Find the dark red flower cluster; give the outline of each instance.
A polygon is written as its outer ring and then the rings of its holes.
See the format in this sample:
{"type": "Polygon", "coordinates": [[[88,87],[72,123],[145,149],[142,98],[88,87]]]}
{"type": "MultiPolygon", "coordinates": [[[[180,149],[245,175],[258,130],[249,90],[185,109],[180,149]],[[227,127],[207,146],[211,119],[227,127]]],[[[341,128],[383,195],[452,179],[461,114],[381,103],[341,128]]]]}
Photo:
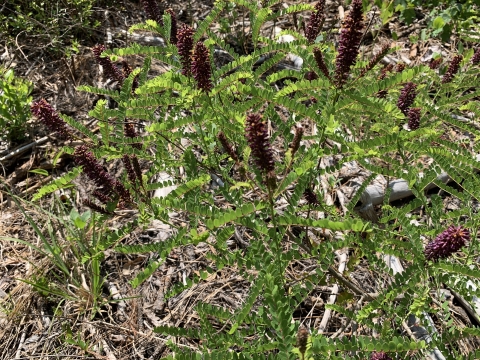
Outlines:
{"type": "MultiPolygon", "coordinates": [[[[393,70],[393,65],[391,64],[389,64],[383,68],[379,77],[378,76],[378,80],[382,80],[386,78],[387,74],[393,70]]],[[[386,89],[384,89],[379,91],[378,91],[376,95],[379,98],[385,98],[388,92],[386,89]]]]}
{"type": "Polygon", "coordinates": [[[306,188],[303,194],[306,200],[309,205],[315,206],[319,205],[319,202],[317,196],[312,190],[311,188],[306,188]]]}
{"type": "Polygon", "coordinates": [[[325,17],[325,0],[319,0],[315,6],[315,10],[312,13],[306,28],[305,31],[305,36],[310,44],[313,44],[315,40],[319,34],[322,28],[325,17]]]}
{"type": "Polygon", "coordinates": [[[460,55],[456,55],[452,60],[444,76],[443,75],[442,83],[448,83],[452,81],[455,74],[459,71],[460,67],[460,64],[464,56],[460,55]]]}
{"type": "Polygon", "coordinates": [[[404,72],[403,71],[406,67],[405,63],[397,63],[396,67],[395,65],[395,71],[398,73],[404,72]]]}
{"type": "Polygon", "coordinates": [[[176,45],[177,43],[177,21],[176,16],[173,10],[172,9],[168,9],[164,11],[169,14],[170,14],[171,18],[171,23],[170,42],[171,44],[176,45]]]}
{"type": "Polygon", "coordinates": [[[142,3],[144,7],[144,10],[148,19],[150,19],[156,21],[159,25],[163,26],[163,21],[161,13],[157,4],[156,0],[142,0],[142,3]]]}
{"type": "Polygon", "coordinates": [[[424,252],[426,259],[436,261],[439,259],[443,259],[447,258],[459,250],[466,245],[466,242],[470,240],[470,234],[469,230],[461,226],[451,226],[441,233],[432,241],[426,245],[424,252]]]}
{"type": "MultiPolygon", "coordinates": [[[[134,124],[130,122],[125,122],[124,127],[124,135],[129,138],[134,138],[138,136],[136,132],[134,124]]],[[[139,143],[132,143],[131,146],[137,149],[141,149],[142,147],[143,146],[139,143]]]]}
{"type": "Polygon", "coordinates": [[[130,194],[121,182],[113,178],[103,167],[86,145],[83,145],[76,148],[73,155],[76,164],[83,167],[83,171],[96,185],[100,187],[94,194],[100,201],[105,202],[110,201],[111,196],[114,192],[118,194],[121,200],[125,202],[131,202],[130,194]]]}
{"type": "Polygon", "coordinates": [[[98,64],[102,66],[106,77],[112,80],[117,81],[122,84],[125,78],[121,71],[113,63],[109,57],[101,57],[101,54],[106,50],[105,46],[101,44],[97,44],[91,49],[96,59],[98,64]]]}
{"type": "Polygon", "coordinates": [[[197,84],[197,87],[205,92],[209,92],[213,86],[211,79],[211,66],[210,62],[209,51],[202,42],[198,42],[195,47],[195,51],[192,58],[191,72],[197,84]]]}
{"type": "Polygon", "coordinates": [[[296,127],[295,130],[295,134],[292,142],[289,146],[291,150],[292,158],[298,150],[300,146],[301,141],[303,136],[304,131],[302,127],[296,127]]]}
{"type": "Polygon", "coordinates": [[[97,204],[92,201],[88,199],[86,199],[82,201],[83,205],[101,214],[108,215],[113,214],[107,210],[102,206],[97,205],[97,204]]]}
{"type": "Polygon", "coordinates": [[[191,75],[191,63],[192,59],[191,59],[193,51],[193,38],[194,30],[189,26],[183,23],[181,27],[178,31],[177,36],[177,42],[176,44],[182,66],[182,74],[186,76],[191,75]]]}
{"type": "Polygon", "coordinates": [[[248,114],[246,121],[246,138],[252,151],[252,156],[258,168],[266,173],[269,173],[274,171],[275,166],[272,149],[269,140],[266,123],[262,121],[261,115],[255,114],[248,114]]]}
{"type": "Polygon", "coordinates": [[[403,113],[406,117],[408,114],[408,110],[413,103],[417,94],[416,93],[416,89],[417,85],[412,82],[407,82],[404,86],[398,99],[397,104],[398,107],[403,113]]]}
{"type": "Polygon", "coordinates": [[[239,158],[237,154],[228,140],[226,136],[223,132],[219,132],[217,136],[225,151],[236,163],[239,163],[239,158]]]}
{"type": "Polygon", "coordinates": [[[375,352],[371,354],[370,360],[392,360],[392,358],[388,356],[385,352],[375,352]]]}
{"type": "MultiPolygon", "coordinates": [[[[124,79],[128,78],[128,76],[132,73],[133,69],[132,68],[128,63],[126,60],[122,61],[122,72],[124,79]]],[[[138,80],[138,74],[133,80],[132,87],[132,91],[133,91],[138,88],[139,85],[138,80]]]]}
{"type": "Polygon", "coordinates": [[[442,58],[440,57],[436,59],[434,59],[432,58],[428,65],[430,69],[434,70],[438,68],[442,62],[442,58]]]}
{"type": "Polygon", "coordinates": [[[328,69],[326,65],[321,51],[319,48],[315,47],[313,50],[314,57],[317,65],[318,67],[326,78],[327,78],[331,81],[330,75],[328,69]]]}
{"type": "Polygon", "coordinates": [[[346,81],[350,72],[350,68],[355,65],[359,51],[360,42],[362,38],[364,25],[363,21],[362,4],[362,0],[353,0],[351,4],[350,12],[343,23],[340,32],[340,36],[338,48],[338,54],[336,58],[336,67],[335,78],[337,86],[341,87],[346,81]]]}
{"type": "Polygon", "coordinates": [[[480,47],[478,47],[475,52],[471,59],[471,61],[472,65],[476,65],[480,63],[480,47]]]}
{"type": "Polygon", "coordinates": [[[390,44],[386,43],[382,47],[379,53],[373,57],[373,58],[366,66],[366,67],[361,70],[360,77],[364,76],[370,70],[383,59],[390,49],[390,44]]]}
{"type": "Polygon", "coordinates": [[[410,108],[408,111],[407,118],[408,116],[408,126],[411,130],[415,130],[419,128],[420,124],[421,109],[419,108],[410,108]]]}
{"type": "Polygon", "coordinates": [[[31,105],[31,110],[32,114],[38,118],[44,125],[48,127],[51,131],[58,132],[62,138],[73,140],[73,136],[71,131],[69,127],[63,119],[61,119],[57,112],[53,108],[45,99],[41,99],[31,105]]]}
{"type": "Polygon", "coordinates": [[[301,354],[304,355],[307,349],[307,348],[309,333],[308,329],[305,326],[301,325],[300,326],[297,332],[297,346],[301,354]]]}
{"type": "Polygon", "coordinates": [[[313,71],[307,71],[309,72],[305,73],[304,78],[309,81],[314,81],[312,80],[318,79],[318,75],[313,71]]]}

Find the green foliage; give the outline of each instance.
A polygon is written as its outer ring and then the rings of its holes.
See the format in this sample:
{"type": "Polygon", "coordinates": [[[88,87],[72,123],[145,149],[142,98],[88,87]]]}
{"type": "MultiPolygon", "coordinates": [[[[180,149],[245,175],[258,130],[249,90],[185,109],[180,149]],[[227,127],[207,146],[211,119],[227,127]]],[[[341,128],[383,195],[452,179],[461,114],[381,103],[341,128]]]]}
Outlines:
{"type": "Polygon", "coordinates": [[[30,110],[29,105],[31,101],[30,94],[32,90],[32,83],[14,76],[13,69],[6,70],[0,67],[0,139],[16,142],[25,139],[27,127],[27,122],[30,118],[30,110]]]}
{"type": "Polygon", "coordinates": [[[457,0],[396,0],[392,1],[386,0],[375,0],[375,4],[381,9],[381,18],[384,24],[388,23],[392,18],[395,12],[400,13],[400,19],[410,26],[417,18],[420,11],[427,16],[427,28],[422,30],[421,39],[425,40],[431,37],[439,37],[445,42],[449,42],[453,32],[464,34],[475,31],[475,27],[478,22],[478,13],[480,1],[476,0],[459,1],[457,0]]]}
{"type": "MultiPolygon", "coordinates": [[[[136,287],[149,278],[176,248],[206,243],[212,251],[206,255],[210,265],[182,282],[175,283],[166,297],[172,297],[205,281],[209,275],[228,267],[250,285],[248,294],[232,314],[201,301],[195,307],[199,320],[196,328],[160,326],[154,332],[201,341],[196,352],[181,352],[173,341],[167,344],[176,353],[169,358],[263,358],[295,359],[300,355],[295,340],[300,320],[296,313],[319,284],[342,283],[341,301],[327,306],[353,322],[370,335],[375,330],[379,339],[361,334],[337,339],[316,332],[310,338],[306,358],[344,359],[354,350],[367,357],[372,350],[396,353],[403,358],[428,352],[443,343],[451,345],[463,335],[476,333],[476,329],[448,324],[444,338],[434,337],[432,342],[415,341],[403,335],[405,319],[414,314],[424,323],[427,312],[443,312],[430,307],[442,282],[469,299],[479,295],[477,290],[467,290],[466,283],[480,278],[476,263],[480,245],[474,240],[456,256],[433,264],[425,261],[424,242],[433,239],[447,226],[461,224],[475,232],[480,220],[471,203],[480,199],[480,183],[475,171],[480,168],[472,149],[478,149],[479,130],[473,120],[457,120],[466,115],[461,109],[477,98],[478,69],[465,62],[451,83],[443,84],[439,75],[424,66],[416,66],[399,73],[388,73],[380,82],[378,65],[364,74],[365,63],[358,62],[342,87],[322,76],[312,54],[314,45],[323,49],[330,70],[335,54],[331,43],[309,45],[300,33],[292,43],[278,43],[260,36],[267,22],[279,15],[272,10],[277,1],[262,2],[262,10],[250,1],[238,0],[231,2],[217,1],[213,10],[197,28],[196,40],[208,35],[204,43],[213,55],[216,46],[233,52],[217,34],[211,34],[210,25],[228,9],[243,9],[252,21],[253,49],[249,54],[232,53],[232,62],[212,71],[213,89],[207,93],[198,89],[194,78],[183,76],[176,46],[157,47],[131,46],[106,52],[120,56],[146,56],[142,67],[134,71],[118,90],[110,91],[84,86],[80,90],[107,95],[119,105],[109,109],[105,100],[98,101],[90,116],[99,120],[101,137],[64,118],[87,138],[96,157],[111,162],[129,153],[147,164],[148,170],[134,182],[126,172],[118,176],[133,198],[121,205],[138,211],[135,221],[114,233],[102,230],[82,260],[100,260],[104,250],[111,247],[123,254],[153,253],[148,264],[129,282],[136,287]],[[361,217],[355,205],[376,175],[407,180],[415,198],[393,207],[386,197],[376,222],[361,217]],[[355,307],[352,299],[359,295],[347,272],[342,275],[335,270],[338,250],[350,249],[349,273],[359,263],[388,285],[375,284],[375,296],[363,294],[364,302],[355,307]],[[336,171],[353,163],[371,172],[347,206],[338,207],[325,199],[337,191],[336,171]],[[147,226],[153,219],[169,225],[174,233],[166,241],[142,244],[122,244],[123,237],[139,226],[147,226]],[[412,106],[422,109],[419,129],[412,130],[397,103],[405,82],[415,82],[418,93],[412,106]],[[442,197],[427,194],[426,190],[444,170],[457,184],[440,186],[462,204],[460,211],[444,212],[442,197]],[[260,114],[271,130],[268,140],[252,141],[253,136],[245,126],[248,114],[260,114]],[[275,69],[287,54],[297,54],[305,61],[302,69],[275,69]],[[132,138],[125,136],[125,124],[140,120],[146,123],[144,132],[132,138]],[[307,260],[314,266],[303,277],[291,280],[291,269],[307,260]],[[381,258],[389,254],[405,265],[405,271],[394,273],[381,258]],[[240,228],[245,231],[246,246],[234,250],[228,243],[240,228]],[[150,74],[151,59],[164,63],[170,70],[154,77],[150,74]],[[453,130],[470,134],[464,146],[447,137],[453,130]],[[306,130],[294,154],[294,129],[301,125],[306,130]],[[274,170],[266,171],[259,161],[273,153],[274,170]],[[180,212],[185,216],[181,226],[171,223],[170,213],[180,212]],[[305,75],[314,68],[320,78],[308,82],[305,75]],[[170,188],[170,193],[152,198],[151,191],[170,188]],[[304,200],[307,188],[319,198],[304,200]],[[169,180],[159,181],[156,174],[168,174],[169,180]],[[428,221],[424,221],[415,212],[419,207],[428,221]],[[133,80],[138,75],[138,87],[132,91],[133,80]],[[230,147],[218,139],[228,139],[230,147]]],[[[70,218],[80,232],[93,227],[87,217],[73,212],[70,218]]],[[[148,30],[167,36],[170,30],[148,22],[148,30]]],[[[304,9],[295,5],[280,11],[287,15],[304,9]]],[[[60,186],[56,183],[39,191],[42,195],[60,186]]],[[[67,174],[60,182],[65,182],[75,174],[67,174]]],[[[109,203],[111,211],[118,205],[109,203]]],[[[145,24],[132,29],[145,29],[145,24]]]]}
{"type": "Polygon", "coordinates": [[[46,45],[47,50],[67,56],[78,51],[79,41],[89,37],[92,29],[98,26],[99,22],[93,17],[94,13],[92,9],[96,6],[110,6],[114,3],[109,0],[62,0],[54,2],[48,1],[39,1],[13,0],[4,5],[0,14],[0,36],[8,43],[13,44],[17,41],[27,41],[35,37],[35,46],[46,45]]]}

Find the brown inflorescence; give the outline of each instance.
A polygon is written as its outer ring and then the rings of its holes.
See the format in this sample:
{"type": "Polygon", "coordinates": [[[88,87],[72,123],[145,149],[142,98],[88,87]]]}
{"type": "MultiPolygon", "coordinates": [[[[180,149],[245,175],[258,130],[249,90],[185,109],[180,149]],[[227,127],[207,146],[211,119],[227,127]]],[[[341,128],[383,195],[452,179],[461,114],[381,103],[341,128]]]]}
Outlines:
{"type": "Polygon", "coordinates": [[[219,132],[217,136],[225,151],[236,163],[239,163],[239,158],[237,154],[228,140],[226,136],[223,132],[219,132]]]}
{"type": "Polygon", "coordinates": [[[148,19],[150,19],[156,21],[158,25],[163,25],[163,21],[161,13],[157,3],[156,0],[141,0],[144,7],[144,10],[148,19]]]}
{"type": "Polygon", "coordinates": [[[336,67],[335,78],[337,86],[341,87],[346,81],[350,72],[350,68],[355,65],[359,51],[359,47],[363,32],[364,25],[363,21],[362,4],[362,0],[353,0],[351,4],[350,12],[343,23],[340,32],[340,36],[338,48],[338,54],[336,58],[336,67]]]}
{"type": "Polygon", "coordinates": [[[304,78],[309,81],[314,81],[312,80],[318,79],[318,75],[313,71],[309,71],[305,73],[304,78]]]}
{"type": "Polygon", "coordinates": [[[416,89],[417,85],[412,82],[407,82],[404,86],[397,102],[397,106],[406,117],[408,113],[408,110],[413,103],[415,99],[416,95],[416,89]]]}
{"type": "Polygon", "coordinates": [[[138,159],[136,155],[132,155],[131,159],[132,161],[134,172],[135,170],[136,177],[142,187],[144,186],[143,183],[142,173],[140,165],[138,159]]]}
{"type": "Polygon", "coordinates": [[[122,160],[124,164],[128,179],[133,186],[137,185],[136,184],[136,179],[137,179],[135,171],[134,171],[132,163],[130,158],[128,154],[124,154],[122,158],[122,160]]]}
{"type": "Polygon", "coordinates": [[[113,200],[111,196],[111,189],[103,188],[101,189],[97,189],[93,191],[92,195],[97,199],[104,204],[107,204],[108,202],[112,202],[113,200]]]}
{"type": "Polygon", "coordinates": [[[326,65],[321,51],[319,48],[315,47],[313,50],[314,57],[317,65],[318,67],[326,78],[327,78],[331,81],[330,75],[328,69],[326,65]]]}
{"type": "Polygon", "coordinates": [[[434,70],[437,69],[442,62],[442,58],[440,57],[436,59],[434,59],[432,58],[428,65],[430,69],[434,70]]]}
{"type": "Polygon", "coordinates": [[[275,166],[272,149],[269,140],[266,123],[262,121],[261,115],[255,114],[249,114],[246,119],[246,139],[252,151],[252,156],[258,168],[265,173],[269,173],[274,171],[275,166]]]}
{"type": "MultiPolygon", "coordinates": [[[[133,69],[132,68],[128,63],[126,60],[122,61],[122,72],[124,79],[128,78],[128,76],[132,73],[133,69]]],[[[133,91],[138,88],[139,85],[138,80],[138,75],[133,79],[132,86],[132,91],[133,91]]]]}
{"type": "Polygon", "coordinates": [[[78,165],[83,167],[83,171],[97,186],[101,187],[101,191],[97,193],[105,196],[102,201],[101,195],[99,198],[103,203],[103,200],[108,200],[112,193],[112,192],[116,192],[123,201],[130,202],[130,194],[120,181],[113,178],[103,167],[86,145],[81,145],[75,149],[74,154],[75,163],[78,165]]]}
{"type": "Polygon", "coordinates": [[[45,99],[41,99],[31,105],[31,110],[32,114],[38,118],[44,125],[48,127],[51,131],[58,132],[62,138],[73,140],[73,136],[71,131],[69,127],[66,123],[58,114],[53,108],[45,99]]]}
{"type": "Polygon", "coordinates": [[[398,63],[395,67],[395,71],[398,73],[404,72],[403,71],[406,67],[405,63],[398,63]]]}
{"type": "Polygon", "coordinates": [[[170,42],[171,44],[176,45],[177,43],[177,21],[176,16],[173,10],[171,9],[167,9],[165,12],[171,15],[171,23],[170,42]]]}
{"type": "Polygon", "coordinates": [[[310,44],[313,44],[315,40],[319,34],[322,28],[325,17],[325,0],[319,0],[315,6],[315,10],[312,13],[306,28],[305,32],[305,36],[310,44]]]}
{"type": "Polygon", "coordinates": [[[211,66],[210,62],[209,51],[202,42],[198,42],[195,47],[195,51],[192,57],[192,61],[191,70],[193,76],[197,84],[197,87],[205,92],[209,92],[213,86],[211,79],[211,66]]]}
{"type": "Polygon", "coordinates": [[[426,245],[424,252],[425,256],[427,260],[438,261],[439,259],[443,259],[447,258],[459,250],[466,245],[466,242],[470,240],[470,234],[469,230],[461,226],[451,226],[441,233],[432,241],[426,245]]]}
{"type": "Polygon", "coordinates": [[[460,64],[464,56],[460,55],[456,55],[452,60],[446,72],[443,77],[442,82],[443,84],[448,83],[452,81],[455,74],[459,71],[460,67],[460,64]]]}
{"type": "Polygon", "coordinates": [[[302,127],[301,128],[300,126],[295,128],[295,134],[292,142],[289,146],[291,150],[291,154],[292,158],[293,158],[295,154],[298,150],[300,146],[301,140],[303,136],[304,131],[302,127]]]}
{"type": "Polygon", "coordinates": [[[472,65],[476,65],[480,63],[480,47],[478,47],[475,52],[471,59],[471,63],[472,65]]]}
{"type": "Polygon", "coordinates": [[[103,207],[96,204],[93,201],[86,199],[82,201],[83,205],[97,212],[105,215],[109,215],[112,214],[112,213],[108,211],[103,207]]]}
{"type": "Polygon", "coordinates": [[[106,77],[112,80],[117,81],[122,84],[125,78],[121,71],[113,63],[109,57],[101,57],[101,54],[106,50],[105,46],[101,44],[97,44],[91,49],[94,55],[98,64],[102,66],[106,77]]]}
{"type": "Polygon", "coordinates": [[[360,77],[364,76],[367,72],[374,68],[374,66],[380,62],[383,59],[390,49],[390,44],[386,43],[382,47],[379,53],[373,57],[373,58],[366,66],[366,67],[361,70],[360,77]]]}
{"type": "MultiPolygon", "coordinates": [[[[124,125],[124,135],[129,138],[134,138],[138,136],[135,130],[135,127],[133,123],[129,122],[125,122],[124,125]]],[[[142,147],[143,146],[139,143],[132,143],[131,146],[137,149],[141,149],[142,147]]]]}
{"type": "MultiPolygon", "coordinates": [[[[386,78],[387,74],[393,70],[393,65],[391,64],[386,65],[381,71],[381,73],[378,78],[378,80],[382,80],[386,78]]],[[[385,98],[388,92],[386,89],[382,89],[384,90],[379,90],[376,95],[379,98],[385,98]]]]}
{"type": "Polygon", "coordinates": [[[407,115],[408,119],[408,125],[409,129],[413,130],[417,130],[418,129],[420,125],[420,121],[421,109],[419,108],[409,108],[408,111],[407,115]]]}
{"type": "Polygon", "coordinates": [[[373,352],[371,355],[370,360],[392,360],[392,358],[388,356],[385,352],[373,352]]]}
{"type": "Polygon", "coordinates": [[[191,75],[191,65],[193,49],[193,38],[194,30],[189,26],[183,23],[177,33],[177,44],[176,44],[182,66],[182,74],[186,76],[191,75]]]}
{"type": "Polygon", "coordinates": [[[311,188],[306,188],[303,194],[308,204],[314,206],[319,205],[319,202],[317,196],[312,190],[311,188]]]}
{"type": "Polygon", "coordinates": [[[307,349],[308,340],[309,334],[308,330],[305,326],[301,325],[299,326],[297,333],[297,346],[303,357],[307,349]]]}

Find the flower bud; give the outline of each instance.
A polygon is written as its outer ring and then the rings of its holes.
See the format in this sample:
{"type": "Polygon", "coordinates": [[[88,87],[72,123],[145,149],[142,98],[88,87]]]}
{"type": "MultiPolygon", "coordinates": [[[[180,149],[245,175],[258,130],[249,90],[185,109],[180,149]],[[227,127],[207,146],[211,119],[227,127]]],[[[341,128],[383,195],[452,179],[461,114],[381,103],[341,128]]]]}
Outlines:
{"type": "Polygon", "coordinates": [[[444,76],[443,75],[442,83],[448,83],[452,81],[455,74],[459,71],[460,67],[460,64],[463,58],[462,55],[456,55],[452,60],[444,76]]]}
{"type": "Polygon", "coordinates": [[[193,49],[193,38],[194,30],[184,23],[177,33],[177,42],[176,44],[182,66],[182,74],[186,76],[191,75],[191,60],[193,49]]]}
{"type": "Polygon", "coordinates": [[[343,23],[341,28],[338,49],[338,54],[336,58],[336,66],[335,79],[338,87],[341,87],[346,81],[350,72],[350,68],[355,65],[359,51],[359,47],[363,34],[363,30],[364,26],[363,21],[362,4],[362,0],[353,0],[351,4],[350,12],[343,23]]]}
{"type": "Polygon", "coordinates": [[[412,105],[415,99],[416,95],[416,89],[417,85],[411,82],[409,82],[404,85],[398,100],[397,103],[398,108],[402,111],[405,116],[407,116],[409,107],[412,105]]]}
{"type": "Polygon", "coordinates": [[[419,108],[410,108],[408,111],[407,115],[408,119],[408,125],[409,129],[413,130],[417,130],[419,128],[420,122],[420,115],[421,109],[419,108]]]}
{"type": "Polygon", "coordinates": [[[315,6],[315,9],[312,13],[305,31],[305,36],[310,44],[313,44],[315,40],[319,34],[322,28],[325,17],[325,0],[319,0],[315,6]]]}
{"type": "Polygon", "coordinates": [[[265,173],[269,173],[274,171],[275,166],[272,149],[269,140],[266,123],[262,121],[261,116],[257,114],[248,114],[246,121],[246,135],[247,141],[252,151],[252,156],[258,168],[265,173]]]}
{"type": "Polygon", "coordinates": [[[156,0],[140,0],[142,1],[147,18],[156,21],[158,25],[163,25],[163,20],[158,6],[156,0]]]}
{"type": "Polygon", "coordinates": [[[441,233],[432,241],[426,245],[424,252],[426,259],[436,261],[439,259],[443,259],[447,258],[459,250],[466,245],[466,242],[470,240],[470,234],[469,230],[460,226],[451,226],[441,233]]]}
{"type": "Polygon", "coordinates": [[[192,59],[191,71],[193,76],[197,83],[197,87],[205,92],[209,92],[213,87],[211,79],[211,67],[209,54],[208,50],[202,42],[197,42],[194,53],[192,59]]]}
{"type": "Polygon", "coordinates": [[[68,125],[58,114],[53,108],[45,99],[41,99],[31,105],[31,111],[33,115],[37,117],[40,121],[52,131],[58,132],[62,138],[73,140],[73,136],[68,125]]]}
{"type": "Polygon", "coordinates": [[[102,66],[104,72],[106,77],[114,81],[118,81],[121,85],[125,78],[121,71],[115,66],[109,57],[101,57],[101,54],[106,50],[105,46],[101,44],[97,44],[91,49],[94,55],[98,64],[102,66]]]}

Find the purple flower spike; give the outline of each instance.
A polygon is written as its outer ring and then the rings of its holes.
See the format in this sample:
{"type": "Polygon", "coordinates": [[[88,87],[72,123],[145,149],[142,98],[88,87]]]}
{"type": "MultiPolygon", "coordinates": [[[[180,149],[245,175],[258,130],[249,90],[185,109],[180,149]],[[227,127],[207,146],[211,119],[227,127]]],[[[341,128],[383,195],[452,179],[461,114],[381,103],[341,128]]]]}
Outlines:
{"type": "Polygon", "coordinates": [[[352,0],[350,11],[343,24],[340,33],[338,52],[336,59],[336,69],[335,78],[338,87],[342,87],[346,81],[350,72],[350,68],[355,65],[359,51],[359,47],[363,32],[364,25],[363,23],[362,0],[352,0]]]}
{"type": "Polygon", "coordinates": [[[321,51],[319,48],[315,47],[313,50],[314,57],[316,61],[318,67],[321,71],[325,77],[331,81],[330,75],[328,69],[326,65],[321,51]]]}
{"type": "Polygon", "coordinates": [[[451,255],[459,250],[466,245],[466,242],[470,240],[470,234],[469,230],[460,226],[450,226],[449,228],[441,233],[432,241],[426,245],[424,252],[425,256],[427,260],[437,261],[439,259],[443,259],[447,258],[451,255]]]}
{"type": "Polygon", "coordinates": [[[248,114],[246,121],[246,137],[249,145],[252,151],[252,156],[258,168],[264,172],[268,173],[274,171],[275,166],[272,149],[269,140],[266,123],[262,121],[261,116],[257,114],[248,114]]]}
{"type": "Polygon", "coordinates": [[[476,65],[480,63],[480,47],[478,48],[477,48],[473,56],[472,55],[471,61],[472,65],[476,65]]]}
{"type": "Polygon", "coordinates": [[[97,44],[92,48],[92,52],[93,52],[98,64],[102,66],[106,77],[112,80],[117,81],[122,84],[125,78],[121,71],[114,65],[110,58],[106,57],[101,57],[101,54],[106,50],[105,46],[101,44],[97,44]]]}
{"type": "Polygon", "coordinates": [[[110,190],[114,188],[115,182],[113,178],[103,167],[86,145],[81,145],[76,148],[73,155],[75,160],[76,164],[83,167],[83,172],[98,186],[110,190]]]}
{"type": "Polygon", "coordinates": [[[171,9],[167,9],[165,12],[171,15],[171,25],[170,42],[171,44],[176,45],[177,43],[177,21],[176,16],[173,10],[171,9]]]}
{"type": "Polygon", "coordinates": [[[392,358],[388,356],[385,352],[375,352],[371,354],[370,360],[392,360],[392,358]]]}
{"type": "Polygon", "coordinates": [[[429,68],[433,70],[437,69],[442,62],[442,58],[440,57],[436,59],[434,59],[432,58],[428,66],[429,66],[429,68]]]}
{"type": "Polygon", "coordinates": [[[403,88],[397,102],[397,105],[404,115],[407,116],[409,107],[412,105],[415,99],[416,95],[416,89],[417,85],[411,82],[408,82],[403,88]]]}
{"type": "Polygon", "coordinates": [[[319,0],[315,6],[315,9],[310,18],[307,27],[305,31],[305,36],[310,44],[313,44],[315,40],[319,34],[322,28],[325,17],[325,0],[319,0]]]}
{"type": "Polygon", "coordinates": [[[205,92],[209,92],[213,87],[211,79],[211,70],[210,59],[208,50],[202,42],[198,42],[196,45],[194,54],[193,55],[191,71],[195,80],[197,84],[197,87],[205,92]]]}
{"type": "Polygon", "coordinates": [[[193,49],[193,38],[194,30],[184,23],[177,33],[177,42],[176,44],[182,66],[182,74],[186,76],[191,75],[191,60],[193,49]]]}
{"type": "Polygon", "coordinates": [[[58,132],[61,137],[68,139],[73,140],[73,136],[68,126],[64,120],[60,118],[58,114],[53,108],[45,99],[41,99],[31,105],[31,111],[33,115],[37,117],[40,121],[52,131],[58,132]]]}
{"type": "Polygon", "coordinates": [[[144,7],[144,10],[146,14],[147,18],[156,21],[159,25],[163,26],[163,22],[161,14],[158,6],[156,0],[142,0],[142,3],[144,7]]]}
{"type": "Polygon", "coordinates": [[[420,125],[420,121],[421,109],[419,108],[412,108],[408,110],[408,116],[407,114],[408,120],[408,127],[412,130],[416,130],[418,129],[420,125]]]}
{"type": "Polygon", "coordinates": [[[455,74],[459,71],[460,67],[460,64],[463,58],[461,55],[456,55],[452,60],[444,76],[443,75],[442,83],[448,83],[452,81],[455,74]]]}

